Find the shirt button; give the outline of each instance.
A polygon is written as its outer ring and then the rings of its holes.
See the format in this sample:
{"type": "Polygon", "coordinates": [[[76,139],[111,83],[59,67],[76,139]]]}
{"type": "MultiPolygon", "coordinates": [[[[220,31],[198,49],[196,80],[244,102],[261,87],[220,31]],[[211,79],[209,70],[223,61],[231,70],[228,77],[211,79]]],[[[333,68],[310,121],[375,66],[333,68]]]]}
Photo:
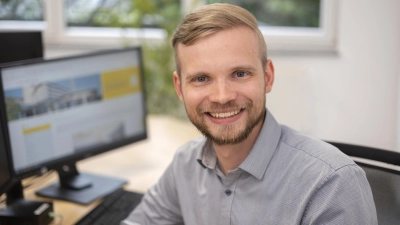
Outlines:
{"type": "Polygon", "coordinates": [[[232,192],[230,189],[226,189],[225,192],[226,195],[229,196],[233,193],[232,192]]]}

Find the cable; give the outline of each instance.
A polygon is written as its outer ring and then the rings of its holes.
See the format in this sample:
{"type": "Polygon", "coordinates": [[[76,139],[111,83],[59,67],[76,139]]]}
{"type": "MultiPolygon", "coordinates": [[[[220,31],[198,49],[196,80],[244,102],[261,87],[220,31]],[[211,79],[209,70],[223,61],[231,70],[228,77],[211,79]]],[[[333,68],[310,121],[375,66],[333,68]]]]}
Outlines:
{"type": "Polygon", "coordinates": [[[55,172],[53,171],[49,171],[49,172],[39,175],[36,176],[29,179],[28,182],[30,183],[23,185],[23,189],[30,188],[36,184],[41,184],[47,179],[55,172]],[[39,181],[37,180],[40,179],[39,181]],[[42,182],[40,182],[41,180],[42,182]]]}
{"type": "Polygon", "coordinates": [[[6,200],[6,196],[7,195],[3,194],[1,195],[0,196],[0,203],[7,201],[6,200]]]}
{"type": "Polygon", "coordinates": [[[53,212],[49,212],[49,217],[56,218],[60,219],[59,220],[57,224],[57,225],[61,225],[63,221],[63,217],[62,214],[53,212]]]}
{"type": "Polygon", "coordinates": [[[6,195],[4,194],[2,195],[0,195],[0,210],[4,209],[5,207],[6,209],[6,195]]]}

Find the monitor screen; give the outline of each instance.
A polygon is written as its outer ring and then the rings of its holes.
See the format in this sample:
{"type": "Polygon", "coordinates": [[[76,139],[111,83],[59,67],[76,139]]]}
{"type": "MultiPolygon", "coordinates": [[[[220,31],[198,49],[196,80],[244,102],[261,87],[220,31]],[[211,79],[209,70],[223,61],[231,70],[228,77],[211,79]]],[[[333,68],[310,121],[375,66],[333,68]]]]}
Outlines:
{"type": "Polygon", "coordinates": [[[43,50],[42,35],[40,31],[7,31],[5,32],[0,32],[0,63],[4,63],[22,60],[37,58],[43,58],[43,50]]]}
{"type": "Polygon", "coordinates": [[[42,173],[52,169],[59,169],[63,165],[73,164],[77,161],[143,139],[147,138],[145,102],[144,98],[141,52],[139,47],[108,51],[72,57],[43,61],[28,61],[12,66],[0,68],[2,93],[2,120],[6,125],[5,131],[11,155],[13,172],[21,179],[38,173],[42,173]]]}

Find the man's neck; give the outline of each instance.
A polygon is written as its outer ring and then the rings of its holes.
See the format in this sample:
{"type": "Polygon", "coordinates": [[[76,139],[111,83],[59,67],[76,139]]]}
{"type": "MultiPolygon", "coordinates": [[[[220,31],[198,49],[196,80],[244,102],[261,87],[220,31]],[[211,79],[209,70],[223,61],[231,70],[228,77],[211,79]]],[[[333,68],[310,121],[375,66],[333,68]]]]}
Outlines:
{"type": "Polygon", "coordinates": [[[220,168],[225,176],[228,172],[228,171],[236,169],[248,156],[255,143],[263,125],[263,122],[261,122],[255,126],[249,136],[243,141],[237,144],[231,145],[215,145],[214,143],[214,147],[217,157],[220,168]]]}

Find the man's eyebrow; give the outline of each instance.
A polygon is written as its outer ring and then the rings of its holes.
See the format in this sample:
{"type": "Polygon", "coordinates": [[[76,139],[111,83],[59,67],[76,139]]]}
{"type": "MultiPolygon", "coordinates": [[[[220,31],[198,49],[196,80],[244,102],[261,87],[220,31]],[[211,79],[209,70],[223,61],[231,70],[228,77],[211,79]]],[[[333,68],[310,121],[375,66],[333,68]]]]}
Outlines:
{"type": "Polygon", "coordinates": [[[232,68],[231,67],[231,71],[244,71],[255,72],[257,70],[256,67],[249,65],[245,65],[241,66],[236,66],[232,68]]]}
{"type": "Polygon", "coordinates": [[[208,73],[200,71],[199,72],[191,73],[186,75],[185,79],[186,81],[190,81],[195,78],[197,77],[206,76],[207,76],[208,73]]]}

